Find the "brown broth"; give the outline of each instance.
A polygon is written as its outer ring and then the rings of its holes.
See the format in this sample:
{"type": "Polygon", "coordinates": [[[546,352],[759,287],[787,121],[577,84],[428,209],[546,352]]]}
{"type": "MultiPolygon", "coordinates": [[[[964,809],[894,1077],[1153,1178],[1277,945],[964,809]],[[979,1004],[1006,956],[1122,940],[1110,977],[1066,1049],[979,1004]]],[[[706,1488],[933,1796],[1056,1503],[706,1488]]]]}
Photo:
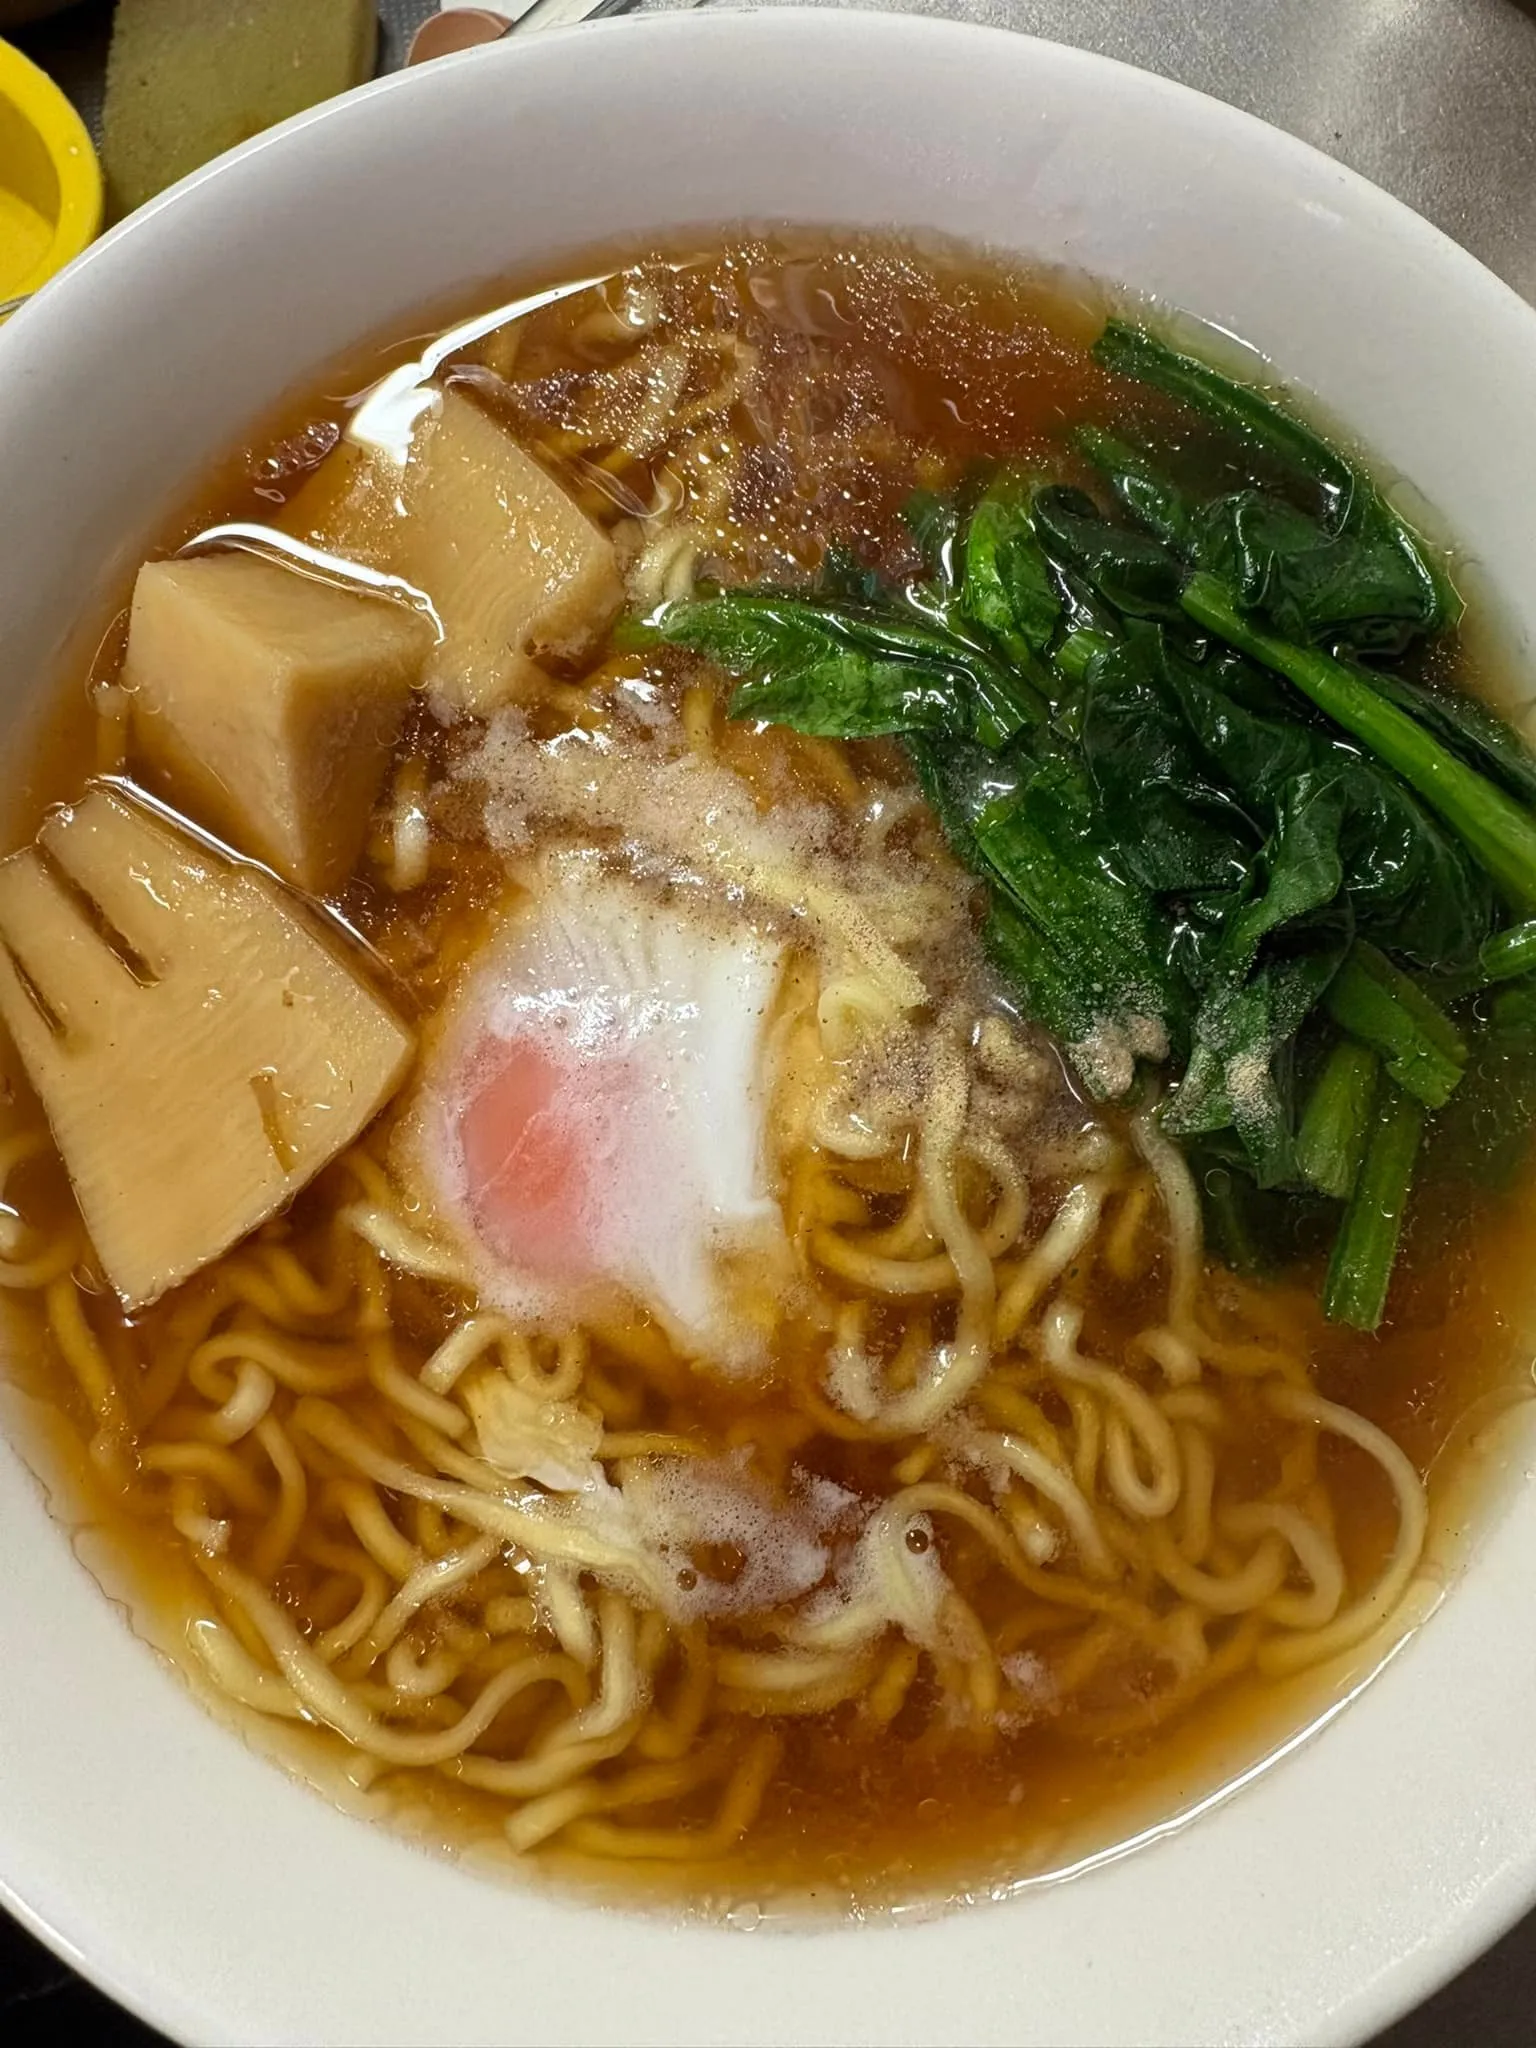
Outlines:
{"type": "MultiPolygon", "coordinates": [[[[1083,420],[1168,426],[1162,403],[1099,372],[1085,352],[1100,315],[1092,295],[947,255],[814,239],[675,259],[675,316],[705,328],[727,311],[770,365],[770,389],[806,392],[806,469],[788,474],[761,437],[720,533],[721,554],[738,574],[811,566],[829,540],[897,568],[909,548],[897,513],[913,485],[947,480],[983,455],[1074,474],[1063,440],[1083,420]]],[[[1133,1667],[1112,1673],[1085,1713],[997,1727],[988,1743],[942,1737],[924,1717],[926,1679],[890,1730],[872,1733],[843,1709],[787,1723],[784,1753],[755,1829],[719,1870],[623,1876],[629,1891],[712,1901],[875,1905],[973,1892],[1058,1870],[1188,1809],[1312,1718],[1391,1646],[1377,1640],[1325,1671],[1280,1685],[1242,1676],[1170,1721],[1120,1733],[1107,1724],[1142,1697],[1133,1667]]],[[[1328,1326],[1310,1304],[1319,1275],[1305,1271],[1284,1283],[1319,1391],[1381,1425],[1430,1479],[1436,1574],[1452,1570],[1464,1532],[1473,1425],[1528,1388],[1530,1269],[1525,1170],[1502,1190],[1446,1183],[1420,1200],[1389,1320],[1375,1338],[1328,1326]]],[[[569,300],[523,321],[513,382],[485,383],[498,338],[467,352],[459,373],[609,520],[654,481],[660,463],[621,465],[601,480],[582,454],[584,385],[617,348],[585,335],[569,300]]],[[[412,352],[395,344],[365,350],[260,427],[165,529],[166,550],[213,520],[281,520],[285,503],[345,420],[351,394],[412,352]]],[[[420,900],[402,908],[364,874],[339,906],[384,954],[421,1012],[430,1012],[501,883],[488,857],[459,846],[420,900]]],[[[753,1443],[766,1463],[787,1456],[781,1383],[797,1362],[786,1352],[768,1389],[711,1382],[672,1360],[646,1372],[601,1344],[596,1358],[622,1427],[677,1430],[718,1446],[753,1443]]],[[[79,1459],[75,1479],[105,1531],[97,1546],[126,1554],[141,1627],[170,1643],[204,1590],[166,1524],[163,1494],[140,1476],[123,1497],[107,1498],[79,1459]]],[[[1382,1474],[1361,1452],[1328,1441],[1322,1465],[1352,1586],[1379,1569],[1396,1525],[1382,1474]]],[[[504,1803],[442,1783],[427,1791],[384,1774],[371,1807],[458,1854],[495,1856],[504,1803]]],[[[75,793],[94,766],[82,666],[61,688],[59,717],[27,767],[12,818],[18,840],[45,805],[75,793]]],[[[1099,1276],[1089,1294],[1091,1347],[1113,1355],[1155,1315],[1166,1275],[1157,1260],[1130,1284],[1099,1276]]],[[[794,1448],[799,1463],[866,1496],[891,1490],[891,1450],[820,1433],[794,1448]]],[[[81,1421],[79,1396],[30,1307],[13,1303],[20,1383],[81,1421]]],[[[1226,1474],[1262,1486],[1275,1470],[1277,1425],[1234,1394],[1226,1474]]],[[[1003,1621],[1012,1595],[975,1542],[945,1533],[945,1565],[986,1624],[1003,1621]]],[[[109,1355],[153,1357],[179,1297],[127,1324],[104,1293],[91,1306],[109,1355]]],[[[289,1610],[316,1629],[337,1619],[323,1569],[303,1560],[285,1565],[279,1587],[289,1610]]],[[[323,1180],[273,1235],[316,1265],[333,1205],[323,1180]]],[[[770,735],[753,768],[766,788],[815,784],[815,751],[770,735]]],[[[405,1288],[396,1303],[410,1358],[425,1357],[446,1313],[430,1290],[405,1288]]],[[[286,1752],[333,1787],[347,1772],[339,1741],[317,1731],[286,1752]]],[[[20,1182],[28,1204],[62,1204],[68,1197],[46,1167],[20,1182]]],[[[346,1397],[351,1411],[390,1435],[378,1396],[365,1388],[346,1397]]],[[[886,750],[869,749],[860,772],[899,774],[886,750]]],[[[570,708],[558,691],[539,716],[557,722],[570,708]]],[[[754,422],[739,418],[733,430],[751,450],[754,422]]]]}

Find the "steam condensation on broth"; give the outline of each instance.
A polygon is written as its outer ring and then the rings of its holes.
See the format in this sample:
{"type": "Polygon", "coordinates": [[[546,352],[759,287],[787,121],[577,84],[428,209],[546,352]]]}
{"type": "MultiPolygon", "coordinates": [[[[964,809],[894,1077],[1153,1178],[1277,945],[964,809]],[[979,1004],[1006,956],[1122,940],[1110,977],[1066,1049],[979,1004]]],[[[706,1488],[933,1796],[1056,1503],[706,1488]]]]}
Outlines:
{"type": "MultiPolygon", "coordinates": [[[[461,329],[412,369],[402,349],[357,371],[363,399],[307,401],[251,444],[138,587],[124,673],[110,641],[92,673],[95,731],[48,754],[33,787],[73,803],[92,772],[124,777],[331,906],[341,924],[259,882],[419,1048],[404,1086],[353,1142],[287,1071],[260,1066],[255,1104],[280,1162],[296,1116],[322,1172],[179,1284],[127,1313],[83,1230],[36,1102],[18,1081],[0,1147],[0,1262],[27,1379],[70,1415],[96,1510],[120,1534],[200,1684],[298,1731],[302,1767],[342,1772],[386,1813],[447,1842],[706,1900],[904,1901],[1060,1868],[1189,1803],[1381,1656],[1433,1597],[1458,1430],[1513,1389],[1524,1364],[1517,1135],[1504,1180],[1449,1164],[1418,1191],[1387,1322],[1372,1336],[1323,1320],[1315,1255],[1254,1278],[1208,1254],[1190,1165],[1157,1123],[1158,1094],[1095,1106],[1049,1039],[1017,1014],[981,949],[979,900],[893,740],[834,740],[726,717],[727,685],[701,656],[609,630],[707,582],[802,584],[837,550],[898,579],[924,570],[903,506],[990,461],[1089,482],[1071,431],[1086,423],[1174,438],[1212,476],[1231,458],[1170,402],[1089,357],[1101,310],[1061,289],[975,261],[886,243],[804,239],[651,257],[461,329]]],[[[71,998],[60,955],[35,972],[2,896],[0,929],[45,1020],[71,998]]],[[[152,933],[125,980],[190,1031],[152,933]]],[[[119,1161],[136,1156],[131,1105],[102,1094],[119,1161]]],[[[357,1029],[320,1004],[344,1085],[357,1029]]],[[[189,1103],[187,1146],[218,1146],[189,1103]]]]}

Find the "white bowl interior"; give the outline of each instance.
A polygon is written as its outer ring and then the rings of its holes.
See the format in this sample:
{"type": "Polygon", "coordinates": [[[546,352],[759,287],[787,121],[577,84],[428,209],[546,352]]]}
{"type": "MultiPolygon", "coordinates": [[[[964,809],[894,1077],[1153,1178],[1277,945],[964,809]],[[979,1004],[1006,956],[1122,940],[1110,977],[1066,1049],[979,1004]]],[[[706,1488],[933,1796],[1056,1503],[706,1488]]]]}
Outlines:
{"type": "MultiPolygon", "coordinates": [[[[896,17],[780,13],[672,17],[536,37],[370,88],[254,143],[152,207],[94,250],[0,336],[2,716],[15,731],[93,595],[129,571],[169,502],[266,407],[340,349],[471,283],[591,245],[718,221],[796,221],[928,229],[1086,270],[1158,297],[1254,343],[1414,484],[1501,594],[1519,651],[1536,628],[1536,316],[1437,233],[1334,163],[1218,104],[1097,58],[1023,38],[896,17]]],[[[217,2042],[1309,2042],[1358,2038],[1460,1964],[1536,1891],[1536,1489],[1514,1490],[1435,1622],[1325,1734],[1196,1823],[1070,1884],[926,1925],[750,1938],[699,1925],[671,1927],[487,1885],[337,1813],[217,1728],[130,1634],[76,1562],[14,1456],[0,1454],[0,1638],[10,1647],[0,1701],[0,1888],[74,1961],[171,2032],[217,2042]]]]}

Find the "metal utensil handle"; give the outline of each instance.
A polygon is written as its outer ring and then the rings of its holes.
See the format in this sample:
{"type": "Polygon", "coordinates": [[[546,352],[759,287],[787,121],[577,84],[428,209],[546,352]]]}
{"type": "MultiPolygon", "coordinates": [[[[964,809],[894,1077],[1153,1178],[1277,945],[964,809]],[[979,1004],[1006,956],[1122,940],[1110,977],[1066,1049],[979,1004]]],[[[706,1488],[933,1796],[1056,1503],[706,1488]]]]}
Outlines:
{"type": "Polygon", "coordinates": [[[625,12],[636,4],[636,0],[533,0],[533,5],[514,22],[509,33],[515,37],[534,30],[564,26],[625,12]]]}

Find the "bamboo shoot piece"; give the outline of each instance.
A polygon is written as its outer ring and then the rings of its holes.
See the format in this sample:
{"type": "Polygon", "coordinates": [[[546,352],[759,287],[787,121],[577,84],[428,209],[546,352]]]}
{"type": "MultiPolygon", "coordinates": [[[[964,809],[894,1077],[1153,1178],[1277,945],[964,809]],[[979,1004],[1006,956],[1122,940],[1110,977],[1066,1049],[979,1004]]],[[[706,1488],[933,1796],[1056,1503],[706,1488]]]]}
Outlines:
{"type": "Polygon", "coordinates": [[[136,581],[123,678],[132,695],[135,748],[153,783],[178,806],[306,891],[322,895],[344,883],[361,853],[370,813],[434,635],[428,619],[401,604],[329,583],[246,550],[146,563],[136,581]]]}
{"type": "Polygon", "coordinates": [[[33,845],[0,863],[0,1010],[45,1111],[102,1267],[128,1308],[141,1307],[196,1271],[271,1216],[358,1134],[397,1087],[412,1055],[412,1034],[272,877],[213,851],[150,809],[98,784],[76,806],[50,814],[33,845]]]}
{"type": "Polygon", "coordinates": [[[526,694],[542,680],[541,659],[580,661],[600,642],[624,601],[612,543],[551,474],[475,402],[450,386],[415,424],[403,470],[386,453],[343,441],[286,508],[281,521],[287,531],[328,552],[364,563],[412,584],[429,597],[441,622],[444,638],[427,656],[423,682],[453,709],[481,716],[526,694]]]}

